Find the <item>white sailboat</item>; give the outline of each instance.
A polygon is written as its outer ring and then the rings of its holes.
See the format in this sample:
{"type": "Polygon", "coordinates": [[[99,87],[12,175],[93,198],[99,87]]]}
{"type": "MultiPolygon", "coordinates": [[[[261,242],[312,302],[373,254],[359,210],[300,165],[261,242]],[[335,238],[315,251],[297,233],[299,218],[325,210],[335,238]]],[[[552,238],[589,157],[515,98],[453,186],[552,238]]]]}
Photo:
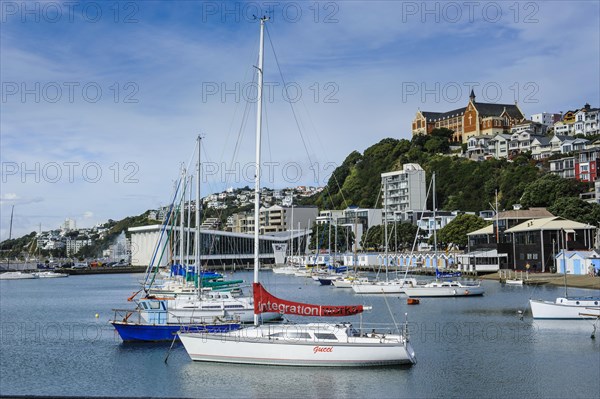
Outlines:
{"type": "MultiPolygon", "coordinates": [[[[415,363],[415,354],[409,342],[405,326],[404,334],[364,334],[358,331],[349,323],[316,323],[302,324],[260,325],[259,320],[260,313],[277,311],[283,314],[293,314],[309,316],[349,316],[363,311],[363,306],[320,306],[287,301],[272,296],[259,284],[259,225],[255,222],[254,239],[254,326],[227,333],[215,334],[187,332],[180,332],[179,337],[192,360],[199,361],[234,363],[303,366],[367,366],[415,363]]],[[[264,26],[267,17],[261,17],[260,22],[260,44],[259,48],[257,117],[256,134],[256,166],[260,164],[262,109],[264,26]]],[[[255,180],[255,220],[259,220],[260,192],[260,168],[257,166],[255,180]]]]}
{"type": "Polygon", "coordinates": [[[564,259],[565,252],[563,249],[564,275],[564,281],[565,293],[564,297],[557,297],[554,302],[550,301],[538,300],[530,299],[530,303],[533,319],[593,319],[600,318],[600,296],[590,297],[569,297],[567,285],[567,272],[566,263],[564,259]]]}

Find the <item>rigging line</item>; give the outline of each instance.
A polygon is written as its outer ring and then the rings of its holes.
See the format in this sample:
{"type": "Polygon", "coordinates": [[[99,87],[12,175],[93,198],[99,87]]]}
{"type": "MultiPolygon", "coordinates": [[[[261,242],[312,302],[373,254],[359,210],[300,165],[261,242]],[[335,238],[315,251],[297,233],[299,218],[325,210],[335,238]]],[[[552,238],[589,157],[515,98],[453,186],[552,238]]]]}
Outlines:
{"type": "MultiPolygon", "coordinates": [[[[314,165],[309,151],[308,146],[301,129],[299,120],[296,112],[292,102],[287,100],[289,104],[299,133],[307,156],[311,167],[314,165]]],[[[287,84],[283,75],[277,56],[269,31],[268,27],[265,25],[267,36],[271,45],[278,70],[285,90],[286,96],[289,100],[289,94],[287,88],[287,84]]],[[[334,172],[331,177],[333,177],[343,201],[345,208],[349,207],[348,201],[346,199],[337,179],[334,172]]],[[[326,187],[331,203],[333,208],[333,201],[329,192],[328,184],[326,187]]]]}
{"type": "MultiPolygon", "coordinates": [[[[267,110],[266,104],[263,103],[264,115],[263,121],[265,126],[267,143],[268,154],[268,158],[269,162],[273,162],[271,147],[270,133],[269,128],[267,110]]],[[[274,179],[271,183],[272,183],[272,187],[274,190],[275,184],[274,179]]]]}
{"type": "Polygon", "coordinates": [[[293,106],[291,101],[289,101],[290,97],[287,88],[287,84],[282,72],[274,46],[270,34],[269,29],[266,25],[267,36],[271,45],[271,49],[273,50],[274,57],[284,88],[286,96],[290,105],[291,110],[299,133],[306,153],[310,163],[312,166],[312,160],[310,156],[306,142],[304,136],[300,127],[300,124],[295,110],[293,106]]]}
{"type": "MultiPolygon", "coordinates": [[[[240,149],[244,132],[246,128],[246,125],[248,121],[251,107],[250,101],[246,98],[246,104],[244,112],[238,133],[238,134],[231,160],[231,165],[233,165],[238,156],[240,149]]],[[[229,181],[229,174],[226,174],[225,184],[228,185],[229,181]]],[[[254,83],[257,75],[253,75],[252,83],[254,83]]]]}
{"type": "MultiPolygon", "coordinates": [[[[235,122],[236,116],[239,110],[241,101],[236,101],[236,105],[233,116],[231,119],[224,147],[219,160],[223,161],[225,157],[225,152],[228,147],[227,144],[231,136],[234,122],[235,122]]],[[[248,66],[245,71],[244,76],[242,82],[247,82],[249,72],[254,70],[253,66],[248,66]]],[[[239,94],[241,97],[244,93],[243,92],[239,94]]],[[[256,51],[250,54],[256,54],[256,51]]],[[[246,108],[248,102],[246,100],[246,108]]],[[[248,58],[252,58],[249,55],[248,58]]],[[[251,65],[251,63],[247,63],[251,65]]]]}

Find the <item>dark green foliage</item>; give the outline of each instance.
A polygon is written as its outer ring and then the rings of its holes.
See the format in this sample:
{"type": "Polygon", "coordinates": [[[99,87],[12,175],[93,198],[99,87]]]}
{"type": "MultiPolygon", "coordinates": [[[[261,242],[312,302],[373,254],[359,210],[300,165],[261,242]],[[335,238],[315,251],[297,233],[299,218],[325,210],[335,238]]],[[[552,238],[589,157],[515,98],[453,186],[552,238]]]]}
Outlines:
{"type": "Polygon", "coordinates": [[[20,256],[24,252],[31,252],[31,246],[36,236],[36,232],[32,232],[28,234],[19,238],[9,239],[2,241],[0,244],[1,257],[11,259],[20,256]]]}
{"type": "Polygon", "coordinates": [[[442,249],[446,248],[449,244],[454,244],[459,246],[459,248],[463,248],[467,246],[467,234],[484,227],[490,223],[477,216],[469,214],[460,214],[453,220],[440,230],[437,236],[438,242],[438,247],[442,249]]]}
{"type": "Polygon", "coordinates": [[[522,198],[521,203],[525,208],[534,207],[549,207],[559,199],[567,197],[577,197],[587,189],[587,185],[574,179],[565,179],[553,174],[547,174],[536,181],[528,185],[525,189],[522,198]]]}
{"type": "Polygon", "coordinates": [[[558,199],[547,209],[553,214],[567,219],[589,224],[600,227],[600,204],[590,203],[587,202],[575,197],[563,197],[558,199]]]}
{"type": "MultiPolygon", "coordinates": [[[[344,209],[349,205],[356,205],[369,208],[380,207],[382,201],[376,202],[380,195],[381,173],[401,169],[402,165],[408,163],[418,163],[426,170],[428,185],[431,179],[432,173],[436,173],[437,208],[447,210],[479,211],[492,208],[497,190],[500,209],[509,209],[520,200],[527,186],[543,175],[543,171],[536,167],[527,154],[516,157],[513,161],[492,159],[481,162],[476,162],[463,158],[449,156],[447,144],[452,131],[445,129],[436,129],[433,136],[418,135],[412,141],[404,140],[385,139],[366,150],[362,157],[356,150],[334,171],[335,179],[330,179],[326,189],[312,202],[322,209],[344,209]]],[[[432,209],[432,200],[430,195],[428,208],[432,209]]]]}

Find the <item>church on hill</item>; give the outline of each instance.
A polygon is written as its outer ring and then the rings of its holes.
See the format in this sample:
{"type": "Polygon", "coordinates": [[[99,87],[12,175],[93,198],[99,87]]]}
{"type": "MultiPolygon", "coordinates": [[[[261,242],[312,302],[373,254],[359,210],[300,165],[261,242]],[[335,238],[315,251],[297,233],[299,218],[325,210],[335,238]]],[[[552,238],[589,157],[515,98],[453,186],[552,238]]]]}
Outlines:
{"type": "Polygon", "coordinates": [[[441,128],[446,128],[454,131],[453,141],[457,143],[466,143],[470,137],[489,136],[491,137],[510,130],[513,126],[522,122],[526,119],[516,102],[514,104],[480,103],[475,101],[475,95],[472,89],[467,107],[461,108],[446,112],[431,112],[418,110],[412,124],[412,132],[413,136],[418,135],[431,134],[432,129],[441,128]]]}

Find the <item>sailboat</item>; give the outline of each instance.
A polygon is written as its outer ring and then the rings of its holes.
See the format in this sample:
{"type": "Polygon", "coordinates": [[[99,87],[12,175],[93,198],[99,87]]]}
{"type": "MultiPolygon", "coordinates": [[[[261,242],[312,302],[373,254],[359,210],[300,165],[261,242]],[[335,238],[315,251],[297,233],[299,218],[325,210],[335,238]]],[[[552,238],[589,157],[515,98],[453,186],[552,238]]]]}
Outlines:
{"type": "Polygon", "coordinates": [[[435,184],[435,172],[432,177],[433,197],[434,237],[434,260],[436,271],[436,279],[428,283],[405,288],[403,292],[410,297],[435,297],[476,296],[483,295],[484,291],[479,282],[475,283],[463,283],[459,281],[445,281],[439,279],[449,277],[456,277],[455,273],[443,273],[438,270],[437,241],[436,203],[435,184]]]}
{"type": "MultiPolygon", "coordinates": [[[[259,281],[259,223],[254,224],[254,281],[253,285],[254,305],[254,325],[232,332],[217,334],[190,332],[180,332],[179,337],[192,360],[199,361],[251,364],[303,366],[367,366],[416,363],[415,354],[409,342],[406,323],[402,334],[392,334],[364,333],[356,329],[349,323],[319,323],[264,325],[259,322],[259,315],[264,312],[276,312],[305,316],[349,316],[360,313],[364,310],[363,306],[326,306],[287,301],[276,297],[267,292],[259,281]]],[[[269,17],[261,17],[260,22],[260,42],[257,72],[258,76],[257,118],[256,131],[256,166],[260,164],[262,109],[264,25],[269,17]]],[[[259,220],[260,194],[260,168],[256,167],[254,220],[259,220]]]]}
{"type": "MultiPolygon", "coordinates": [[[[153,276],[149,287],[143,281],[143,288],[127,300],[133,301],[138,292],[146,290],[146,297],[136,300],[137,308],[130,310],[114,309],[114,317],[110,322],[125,342],[136,341],[172,341],[180,329],[185,328],[190,331],[213,332],[231,331],[240,328],[238,313],[246,308],[249,313],[254,305],[246,298],[234,298],[230,292],[213,292],[209,298],[203,294],[200,286],[196,287],[195,292],[187,294],[183,291],[159,297],[149,292],[154,280],[153,276]]],[[[200,214],[199,216],[199,205],[196,209],[196,246],[195,255],[196,271],[195,276],[200,282],[201,276],[199,269],[200,214]]],[[[199,183],[201,136],[197,140],[198,161],[197,166],[196,204],[200,203],[199,183]]],[[[170,211],[156,246],[154,255],[158,252],[162,240],[162,236],[172,214],[170,211]]],[[[183,242],[180,241],[180,263],[184,264],[183,242]]],[[[153,267],[155,256],[153,256],[146,277],[147,281],[153,267]]],[[[185,196],[185,190],[181,196],[182,224],[185,196]]],[[[183,227],[181,227],[179,240],[183,240],[183,227]]],[[[185,178],[184,173],[179,183],[184,184],[185,178]]],[[[177,198],[177,189],[173,201],[177,198]]],[[[154,272],[159,272],[157,267],[154,272]]]]}
{"type": "Polygon", "coordinates": [[[593,319],[600,318],[600,296],[588,297],[569,297],[568,293],[567,282],[566,254],[563,248],[563,261],[564,283],[565,293],[564,297],[557,297],[554,302],[550,301],[538,300],[530,299],[530,304],[533,318],[538,319],[593,319]]]}
{"type": "MultiPolygon", "coordinates": [[[[27,273],[20,271],[8,271],[0,274],[0,280],[16,280],[31,279],[35,279],[39,277],[36,274],[32,273],[27,273]]],[[[14,204],[11,209],[10,223],[9,234],[9,241],[12,237],[12,229],[14,209],[14,204]]],[[[10,269],[10,257],[8,257],[8,262],[7,269],[10,269]]]]}

